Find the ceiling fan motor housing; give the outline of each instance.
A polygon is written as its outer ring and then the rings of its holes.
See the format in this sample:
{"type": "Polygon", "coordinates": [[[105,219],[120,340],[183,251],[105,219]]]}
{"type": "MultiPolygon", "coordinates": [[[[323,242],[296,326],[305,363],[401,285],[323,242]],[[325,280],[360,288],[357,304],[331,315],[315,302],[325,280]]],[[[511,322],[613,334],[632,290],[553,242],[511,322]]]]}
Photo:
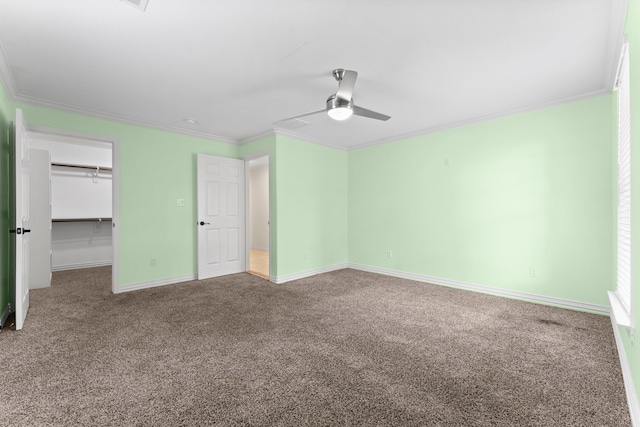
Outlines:
{"type": "Polygon", "coordinates": [[[337,108],[344,108],[353,109],[353,105],[354,103],[353,99],[347,100],[337,97],[335,94],[330,96],[327,100],[326,105],[327,110],[331,110],[337,108]]]}

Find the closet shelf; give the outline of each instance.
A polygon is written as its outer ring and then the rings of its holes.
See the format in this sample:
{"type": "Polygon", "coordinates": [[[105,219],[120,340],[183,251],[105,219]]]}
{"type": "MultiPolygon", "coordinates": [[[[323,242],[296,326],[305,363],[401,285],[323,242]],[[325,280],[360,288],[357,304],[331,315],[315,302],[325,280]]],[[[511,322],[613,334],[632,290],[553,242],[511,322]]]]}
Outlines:
{"type": "Polygon", "coordinates": [[[108,222],[112,221],[112,218],[54,218],[53,217],[52,222],[108,222]]]}
{"type": "Polygon", "coordinates": [[[106,167],[87,165],[72,164],[62,163],[58,163],[52,162],[51,165],[54,166],[64,167],[77,168],[94,170],[111,171],[112,171],[112,167],[106,167]]]}

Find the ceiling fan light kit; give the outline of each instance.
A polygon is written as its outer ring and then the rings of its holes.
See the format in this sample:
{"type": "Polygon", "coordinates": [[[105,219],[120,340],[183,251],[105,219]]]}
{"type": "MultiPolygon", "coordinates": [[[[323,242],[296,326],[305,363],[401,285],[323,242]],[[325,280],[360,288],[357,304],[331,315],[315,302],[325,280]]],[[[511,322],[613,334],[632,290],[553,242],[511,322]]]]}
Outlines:
{"type": "Polygon", "coordinates": [[[340,108],[335,108],[328,111],[328,116],[333,119],[337,121],[341,121],[345,120],[349,118],[353,115],[353,110],[349,108],[343,107],[338,107],[340,108]]]}
{"type": "Polygon", "coordinates": [[[327,101],[327,106],[326,108],[328,116],[333,119],[338,121],[342,121],[350,118],[353,114],[353,101],[352,99],[348,101],[336,97],[336,95],[332,95],[327,101]]]}

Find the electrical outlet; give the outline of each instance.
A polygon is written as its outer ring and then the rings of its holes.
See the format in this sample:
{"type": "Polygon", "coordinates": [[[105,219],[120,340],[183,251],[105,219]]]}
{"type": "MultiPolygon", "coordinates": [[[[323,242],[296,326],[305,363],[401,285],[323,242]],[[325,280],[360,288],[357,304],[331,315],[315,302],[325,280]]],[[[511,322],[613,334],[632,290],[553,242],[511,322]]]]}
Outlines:
{"type": "Polygon", "coordinates": [[[150,263],[151,266],[153,267],[157,266],[157,259],[155,258],[151,258],[150,263]]]}
{"type": "Polygon", "coordinates": [[[534,267],[530,267],[529,272],[530,277],[537,277],[537,272],[535,268],[534,267]]]}
{"type": "Polygon", "coordinates": [[[387,256],[388,258],[392,258],[393,257],[393,253],[392,250],[388,250],[387,252],[387,256]]]}
{"type": "Polygon", "coordinates": [[[445,158],[444,160],[444,164],[445,166],[449,166],[450,164],[450,160],[449,158],[445,158]]]}
{"type": "Polygon", "coordinates": [[[178,198],[177,201],[176,205],[179,207],[185,207],[185,199],[178,198]]]}

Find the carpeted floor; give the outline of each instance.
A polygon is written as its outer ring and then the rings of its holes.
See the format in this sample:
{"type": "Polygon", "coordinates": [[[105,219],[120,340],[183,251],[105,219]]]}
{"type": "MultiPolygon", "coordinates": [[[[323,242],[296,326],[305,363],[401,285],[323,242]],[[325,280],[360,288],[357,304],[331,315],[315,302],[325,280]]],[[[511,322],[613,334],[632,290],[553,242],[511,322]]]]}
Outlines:
{"type": "Polygon", "coordinates": [[[617,354],[609,318],[350,270],[337,271],[277,286],[247,273],[115,295],[110,293],[110,267],[54,273],[52,288],[32,291],[29,315],[23,331],[0,331],[0,351],[4,362],[0,392],[0,424],[16,426],[119,425],[126,426],[237,425],[257,426],[350,425],[438,426],[630,426],[617,354]]]}

